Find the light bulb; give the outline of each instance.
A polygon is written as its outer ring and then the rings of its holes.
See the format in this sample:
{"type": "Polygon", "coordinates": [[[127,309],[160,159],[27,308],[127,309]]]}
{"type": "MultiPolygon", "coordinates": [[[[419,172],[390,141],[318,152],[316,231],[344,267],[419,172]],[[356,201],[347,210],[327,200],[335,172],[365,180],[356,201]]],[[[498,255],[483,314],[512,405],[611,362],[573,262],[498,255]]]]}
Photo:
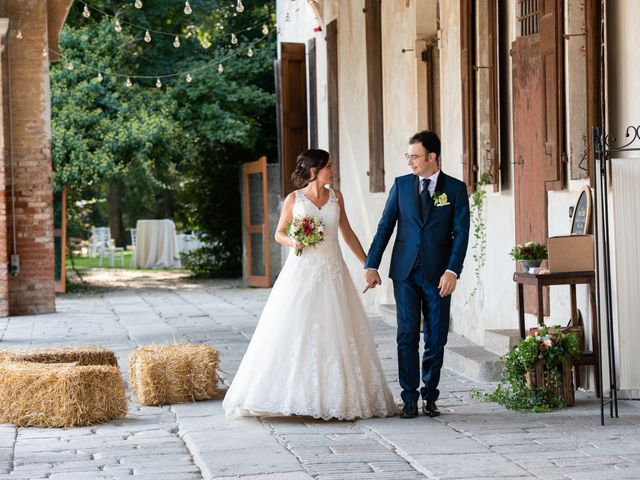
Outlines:
{"type": "Polygon", "coordinates": [[[82,12],[83,17],[88,18],[89,18],[91,14],[89,9],[87,5],[86,4],[84,5],[83,14],[82,12]]]}
{"type": "Polygon", "coordinates": [[[161,88],[162,87],[162,83],[160,79],[161,78],[157,78],[156,82],[155,84],[157,88],[161,88]]]}
{"type": "Polygon", "coordinates": [[[103,77],[100,71],[97,76],[97,80],[98,82],[102,82],[103,81],[103,77]]]}
{"type": "Polygon", "coordinates": [[[237,3],[236,7],[236,11],[239,13],[242,13],[244,10],[244,5],[242,4],[242,0],[238,0],[237,3]]]}
{"type": "Polygon", "coordinates": [[[143,5],[141,0],[135,0],[135,2],[134,4],[135,8],[140,9],[141,9],[143,5]]]}
{"type": "Polygon", "coordinates": [[[43,57],[47,57],[48,55],[48,50],[45,46],[42,51],[42,53],[43,57]]]}
{"type": "Polygon", "coordinates": [[[180,46],[180,41],[179,36],[176,36],[174,42],[173,41],[173,45],[175,48],[179,48],[180,46]]]}
{"type": "Polygon", "coordinates": [[[21,30],[18,30],[16,34],[16,38],[18,39],[22,39],[23,38],[23,34],[22,34],[21,30]]]}
{"type": "Polygon", "coordinates": [[[122,31],[122,27],[118,19],[117,18],[115,24],[114,28],[116,32],[120,33],[122,31]]]}
{"type": "Polygon", "coordinates": [[[144,40],[146,43],[150,43],[151,41],[151,36],[149,31],[147,29],[144,36],[144,40]]]}
{"type": "Polygon", "coordinates": [[[71,71],[75,68],[74,67],[72,63],[73,62],[69,62],[66,66],[67,69],[71,71]]]}
{"type": "Polygon", "coordinates": [[[233,32],[231,35],[231,44],[236,45],[238,42],[238,40],[235,34],[233,32]]]}
{"type": "Polygon", "coordinates": [[[191,74],[187,74],[186,77],[186,81],[187,83],[191,83],[192,82],[192,78],[191,74]]]}
{"type": "Polygon", "coordinates": [[[224,71],[224,68],[222,64],[219,64],[218,68],[218,72],[221,73],[225,72],[224,71]]]}
{"type": "Polygon", "coordinates": [[[247,52],[247,55],[248,57],[252,57],[254,53],[253,52],[252,48],[250,46],[247,52]]]}
{"type": "Polygon", "coordinates": [[[269,32],[268,26],[265,24],[263,24],[262,29],[262,33],[263,35],[267,35],[269,32]]]}
{"type": "Polygon", "coordinates": [[[184,12],[186,15],[190,15],[192,13],[192,9],[190,5],[188,0],[185,3],[184,12]]]}
{"type": "Polygon", "coordinates": [[[206,49],[208,49],[211,45],[209,41],[207,40],[209,39],[205,39],[202,44],[202,47],[206,49]]]}
{"type": "Polygon", "coordinates": [[[127,87],[131,87],[132,86],[132,82],[131,82],[130,78],[127,78],[125,84],[127,87]]]}

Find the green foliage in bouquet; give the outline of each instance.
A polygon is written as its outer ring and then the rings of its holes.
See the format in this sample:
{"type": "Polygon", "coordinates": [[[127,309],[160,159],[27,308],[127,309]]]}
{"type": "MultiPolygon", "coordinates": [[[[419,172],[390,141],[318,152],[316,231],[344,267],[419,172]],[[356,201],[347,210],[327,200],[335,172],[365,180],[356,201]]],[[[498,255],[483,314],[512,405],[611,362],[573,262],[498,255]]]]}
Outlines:
{"type": "Polygon", "coordinates": [[[509,409],[516,410],[530,410],[534,412],[545,412],[555,408],[561,408],[565,406],[561,393],[561,373],[560,368],[563,361],[577,357],[581,354],[578,339],[574,332],[564,333],[557,327],[541,326],[536,329],[532,330],[528,336],[510,349],[502,359],[505,366],[501,382],[493,393],[474,391],[474,397],[498,403],[509,409]],[[538,388],[530,389],[527,384],[525,374],[533,369],[537,359],[541,359],[549,381],[538,388]]]}

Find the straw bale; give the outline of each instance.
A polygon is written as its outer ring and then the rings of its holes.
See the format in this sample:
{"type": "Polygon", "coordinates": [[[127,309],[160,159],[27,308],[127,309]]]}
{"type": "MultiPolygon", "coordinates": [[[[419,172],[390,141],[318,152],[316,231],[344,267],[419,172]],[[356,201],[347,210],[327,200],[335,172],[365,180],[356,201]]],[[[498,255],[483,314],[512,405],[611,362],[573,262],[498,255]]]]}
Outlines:
{"type": "Polygon", "coordinates": [[[209,399],[214,397],[218,393],[217,380],[217,370],[219,362],[219,353],[208,345],[180,344],[171,345],[154,345],[137,347],[129,356],[129,385],[141,405],[163,405],[209,399]]]}
{"type": "Polygon", "coordinates": [[[121,376],[117,367],[105,365],[92,365],[86,366],[69,363],[52,364],[48,363],[20,362],[5,361],[0,364],[0,423],[11,423],[19,426],[70,427],[96,424],[124,416],[127,411],[127,403],[121,376]]]}
{"type": "Polygon", "coordinates": [[[21,350],[16,349],[4,350],[0,350],[0,361],[25,362],[33,362],[49,364],[58,363],[75,363],[82,366],[87,365],[101,365],[118,366],[117,360],[113,351],[102,347],[94,346],[75,346],[71,347],[62,347],[21,350]]]}

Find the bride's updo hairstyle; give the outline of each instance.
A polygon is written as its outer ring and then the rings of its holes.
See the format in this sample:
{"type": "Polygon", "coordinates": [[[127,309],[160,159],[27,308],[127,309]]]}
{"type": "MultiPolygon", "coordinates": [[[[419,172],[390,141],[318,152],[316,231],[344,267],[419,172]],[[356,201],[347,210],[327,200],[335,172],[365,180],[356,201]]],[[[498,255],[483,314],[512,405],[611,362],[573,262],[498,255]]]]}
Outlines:
{"type": "Polygon", "coordinates": [[[297,157],[296,166],[292,174],[291,179],[294,185],[298,188],[303,188],[316,178],[312,176],[311,168],[316,168],[316,173],[327,165],[330,157],[328,152],[320,149],[310,149],[304,151],[297,157]]]}

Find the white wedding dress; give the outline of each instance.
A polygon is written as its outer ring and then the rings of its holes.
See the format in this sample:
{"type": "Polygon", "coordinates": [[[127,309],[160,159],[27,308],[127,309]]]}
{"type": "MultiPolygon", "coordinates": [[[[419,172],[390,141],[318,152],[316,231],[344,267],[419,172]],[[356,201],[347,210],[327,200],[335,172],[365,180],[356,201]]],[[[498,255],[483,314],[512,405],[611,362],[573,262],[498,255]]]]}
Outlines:
{"type": "Polygon", "coordinates": [[[300,256],[290,254],[269,296],[250,344],[223,402],[223,408],[228,416],[275,415],[300,415],[326,419],[334,418],[342,420],[390,416],[396,413],[395,403],[384,376],[362,304],[342,256],[338,241],[338,229],[340,210],[336,196],[331,189],[328,202],[320,209],[297,190],[293,212],[294,216],[314,215],[320,218],[325,226],[325,240],[316,246],[304,248],[300,256]]]}

